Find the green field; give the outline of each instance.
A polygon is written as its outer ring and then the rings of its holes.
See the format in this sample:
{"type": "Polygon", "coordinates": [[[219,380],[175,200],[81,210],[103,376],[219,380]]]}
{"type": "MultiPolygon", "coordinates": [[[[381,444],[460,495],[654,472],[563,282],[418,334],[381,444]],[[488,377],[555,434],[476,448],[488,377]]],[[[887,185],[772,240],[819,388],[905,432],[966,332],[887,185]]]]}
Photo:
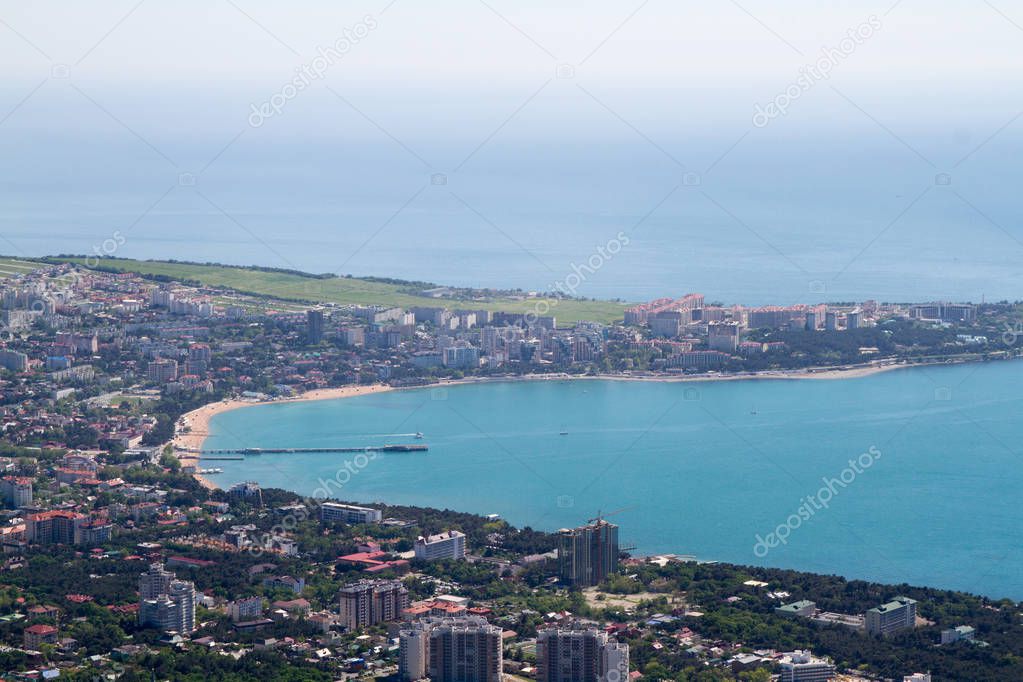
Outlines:
{"type": "Polygon", "coordinates": [[[0,257],[0,279],[11,277],[21,274],[25,274],[40,267],[40,263],[36,262],[7,257],[0,257]]]}
{"type": "MultiPolygon", "coordinates": [[[[469,299],[435,298],[402,293],[404,286],[355,278],[335,277],[327,279],[312,278],[284,272],[270,272],[239,267],[120,259],[103,259],[102,267],[148,275],[161,275],[178,280],[194,280],[211,287],[226,288],[250,294],[284,299],[341,304],[383,305],[400,307],[429,306],[511,312],[528,312],[534,310],[537,300],[505,298],[469,299]]],[[[609,323],[623,318],[624,304],[608,301],[560,300],[552,307],[550,312],[562,326],[582,320],[609,323]]],[[[65,259],[70,262],[84,264],[84,259],[65,259]]]]}

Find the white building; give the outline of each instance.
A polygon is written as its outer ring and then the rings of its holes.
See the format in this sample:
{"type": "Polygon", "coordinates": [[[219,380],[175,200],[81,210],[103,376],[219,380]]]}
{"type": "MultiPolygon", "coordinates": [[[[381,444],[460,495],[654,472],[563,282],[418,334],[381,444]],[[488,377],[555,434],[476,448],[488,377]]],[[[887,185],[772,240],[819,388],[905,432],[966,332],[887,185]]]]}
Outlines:
{"type": "Polygon", "coordinates": [[[253,597],[241,599],[228,603],[227,608],[227,616],[234,622],[242,622],[254,620],[260,617],[263,611],[263,601],[261,597],[255,596],[253,597]]]}
{"type": "Polygon", "coordinates": [[[973,627],[963,625],[953,628],[941,631],[941,644],[947,644],[962,640],[971,641],[974,639],[975,631],[973,627]]]}
{"type": "Polygon", "coordinates": [[[931,675],[928,673],[915,673],[911,675],[905,676],[904,675],[903,682],[931,682],[931,675]]]}
{"type": "Polygon", "coordinates": [[[780,662],[781,673],[780,682],[826,682],[834,677],[836,673],[836,667],[827,660],[813,656],[809,651],[802,651],[798,650],[784,655],[780,662]]]}
{"type": "Polygon", "coordinates": [[[376,509],[345,504],[328,502],[323,502],[320,507],[320,516],[322,522],[342,522],[348,524],[357,524],[378,523],[382,521],[382,512],[376,509]]]}
{"type": "Polygon", "coordinates": [[[440,534],[424,537],[420,536],[414,544],[415,558],[429,561],[448,559],[460,560],[465,558],[466,552],[465,535],[458,531],[452,530],[440,534]]]}
{"type": "Polygon", "coordinates": [[[902,630],[915,627],[917,604],[915,600],[904,597],[897,597],[892,601],[869,610],[865,613],[865,629],[868,634],[887,636],[902,630]]]}

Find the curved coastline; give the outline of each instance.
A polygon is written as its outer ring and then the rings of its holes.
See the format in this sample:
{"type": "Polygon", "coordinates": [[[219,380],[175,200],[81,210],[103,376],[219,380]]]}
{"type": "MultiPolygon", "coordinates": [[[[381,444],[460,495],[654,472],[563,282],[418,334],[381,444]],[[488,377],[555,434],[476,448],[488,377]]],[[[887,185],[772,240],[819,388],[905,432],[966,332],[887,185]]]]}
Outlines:
{"type": "MultiPolygon", "coordinates": [[[[272,400],[229,399],[209,404],[185,414],[178,421],[176,434],[172,442],[179,460],[184,464],[198,467],[202,446],[209,434],[209,425],[213,417],[226,412],[253,406],[340,399],[398,390],[415,390],[453,386],[528,381],[564,381],[587,380],[678,383],[693,382],[788,380],[832,380],[861,378],[893,370],[966,363],[916,363],[878,362],[864,365],[793,370],[769,370],[745,373],[686,375],[675,376],[659,374],[618,374],[572,375],[567,373],[514,375],[491,377],[472,377],[442,381],[435,384],[397,388],[384,384],[376,384],[312,390],[297,396],[272,400]]],[[[201,485],[211,490],[220,488],[198,472],[192,475],[201,485]]]]}

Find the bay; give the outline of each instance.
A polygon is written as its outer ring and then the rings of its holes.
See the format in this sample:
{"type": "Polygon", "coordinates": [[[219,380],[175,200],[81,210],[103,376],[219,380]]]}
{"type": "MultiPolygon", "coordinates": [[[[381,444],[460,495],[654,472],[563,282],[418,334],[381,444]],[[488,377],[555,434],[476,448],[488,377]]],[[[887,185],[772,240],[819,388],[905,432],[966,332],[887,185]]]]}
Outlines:
{"type": "Polygon", "coordinates": [[[353,454],[267,454],[216,463],[225,472],[209,477],[220,486],[253,479],[263,485],[353,501],[430,506],[484,514],[497,513],[515,525],[550,530],[581,524],[601,511],[621,527],[621,540],[638,554],[685,553],[704,559],[782,567],[866,579],[964,590],[996,597],[1023,598],[1020,487],[1023,480],[1019,456],[1022,362],[903,369],[855,379],[672,382],[595,380],[498,382],[396,391],[339,400],[264,405],[227,412],[213,418],[205,448],[262,447],[358,447],[410,442],[429,444],[428,453],[387,453],[356,460],[353,454]],[[788,535],[785,542],[770,548],[756,546],[772,532],[788,535]],[[797,518],[809,495],[828,505],[797,518]],[[850,468],[850,459],[871,463],[850,468]],[[832,495],[820,491],[831,480],[832,495]]]}

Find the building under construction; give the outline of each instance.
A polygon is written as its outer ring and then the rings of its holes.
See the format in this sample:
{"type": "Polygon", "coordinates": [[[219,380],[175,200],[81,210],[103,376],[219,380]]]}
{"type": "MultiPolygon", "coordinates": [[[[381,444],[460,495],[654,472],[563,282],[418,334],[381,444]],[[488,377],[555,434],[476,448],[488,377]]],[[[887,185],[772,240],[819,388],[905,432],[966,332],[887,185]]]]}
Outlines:
{"type": "Polygon", "coordinates": [[[588,525],[572,529],[563,529],[559,531],[559,573],[561,581],[573,587],[585,587],[598,585],[618,569],[619,553],[618,526],[598,517],[589,521],[588,525]]]}

